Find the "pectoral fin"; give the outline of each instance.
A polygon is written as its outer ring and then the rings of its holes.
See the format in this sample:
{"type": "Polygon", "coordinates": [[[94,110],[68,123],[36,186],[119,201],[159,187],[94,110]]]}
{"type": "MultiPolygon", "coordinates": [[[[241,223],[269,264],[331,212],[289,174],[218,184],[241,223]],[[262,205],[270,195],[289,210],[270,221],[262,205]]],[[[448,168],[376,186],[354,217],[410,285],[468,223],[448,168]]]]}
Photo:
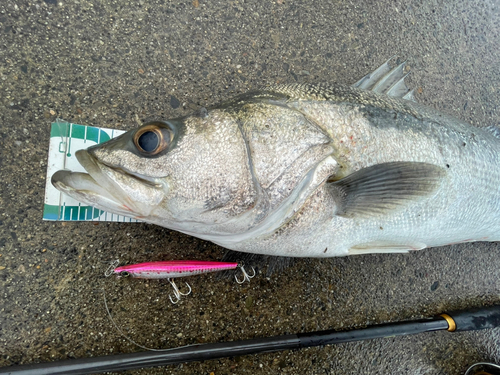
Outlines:
{"type": "Polygon", "coordinates": [[[417,162],[391,162],[376,165],[362,169],[338,181],[330,183],[331,190],[337,203],[337,215],[350,218],[359,217],[371,217],[383,215],[405,206],[417,200],[430,195],[437,189],[445,175],[444,169],[433,164],[417,162]]]}

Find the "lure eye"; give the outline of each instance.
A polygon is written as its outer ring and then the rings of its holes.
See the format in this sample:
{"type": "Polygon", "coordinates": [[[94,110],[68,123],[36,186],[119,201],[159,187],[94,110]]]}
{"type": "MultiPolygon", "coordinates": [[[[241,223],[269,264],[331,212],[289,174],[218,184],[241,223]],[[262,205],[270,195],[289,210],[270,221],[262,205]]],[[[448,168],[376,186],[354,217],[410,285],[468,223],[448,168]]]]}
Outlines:
{"type": "Polygon", "coordinates": [[[148,124],[139,129],[135,134],[133,140],[136,147],[143,155],[150,156],[154,156],[160,153],[169,147],[173,137],[173,133],[170,129],[159,122],[148,124]]]}
{"type": "Polygon", "coordinates": [[[120,272],[119,276],[122,277],[126,277],[130,276],[130,273],[126,271],[121,271],[123,272],[120,272]]]}

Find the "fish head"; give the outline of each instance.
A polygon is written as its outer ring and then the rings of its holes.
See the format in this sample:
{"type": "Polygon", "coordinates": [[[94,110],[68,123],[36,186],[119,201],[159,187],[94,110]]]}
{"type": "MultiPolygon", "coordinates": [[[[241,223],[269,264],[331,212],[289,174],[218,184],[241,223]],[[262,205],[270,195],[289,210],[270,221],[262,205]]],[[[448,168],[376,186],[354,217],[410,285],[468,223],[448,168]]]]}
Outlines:
{"type": "Polygon", "coordinates": [[[106,211],[123,215],[202,237],[206,234],[237,231],[250,224],[241,219],[249,211],[254,209],[259,195],[253,179],[245,142],[235,120],[223,111],[214,110],[209,114],[205,109],[193,115],[173,120],[151,122],[102,144],[78,151],[76,156],[87,173],[80,173],[64,170],[56,172],[52,178],[53,185],[61,191],[82,202],[106,211]]]}

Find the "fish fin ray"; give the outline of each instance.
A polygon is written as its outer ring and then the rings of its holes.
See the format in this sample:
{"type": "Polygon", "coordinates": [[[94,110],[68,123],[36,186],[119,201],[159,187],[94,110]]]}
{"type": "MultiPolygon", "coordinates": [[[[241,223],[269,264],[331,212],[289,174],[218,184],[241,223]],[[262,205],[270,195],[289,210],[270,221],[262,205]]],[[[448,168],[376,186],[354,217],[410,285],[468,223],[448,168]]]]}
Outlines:
{"type": "Polygon", "coordinates": [[[358,81],[351,86],[354,87],[366,90],[371,90],[374,85],[391,70],[389,62],[396,57],[394,56],[389,59],[383,64],[372,72],[368,74],[363,77],[358,81]]]}
{"type": "Polygon", "coordinates": [[[406,253],[410,251],[420,250],[426,248],[427,246],[426,244],[417,242],[411,243],[399,243],[387,241],[371,241],[373,242],[364,243],[353,246],[348,250],[349,255],[356,255],[378,253],[406,253]]]}
{"type": "Polygon", "coordinates": [[[388,89],[386,93],[387,93],[388,96],[403,98],[408,92],[409,94],[410,90],[406,84],[405,79],[411,73],[407,73],[402,77],[388,89]]]}
{"type": "Polygon", "coordinates": [[[405,70],[406,62],[403,62],[395,67],[388,73],[379,80],[372,89],[372,91],[388,95],[389,92],[393,85],[394,85],[399,81],[404,78],[405,74],[405,70]]]}
{"type": "Polygon", "coordinates": [[[401,98],[415,102],[414,90],[411,90],[406,84],[405,79],[410,72],[406,72],[406,63],[404,62],[393,68],[390,67],[389,62],[395,58],[395,56],[393,56],[374,71],[368,74],[352,85],[352,87],[368,90],[379,93],[382,93],[392,97],[401,98]]]}
{"type": "Polygon", "coordinates": [[[384,215],[432,193],[436,190],[446,173],[443,168],[428,163],[414,162],[390,162],[376,165],[359,170],[338,181],[329,181],[332,194],[337,203],[337,210],[336,215],[349,218],[371,217],[384,215]]]}
{"type": "Polygon", "coordinates": [[[500,128],[498,126],[494,125],[491,125],[484,128],[491,133],[494,137],[500,139],[500,128]]]}
{"type": "Polygon", "coordinates": [[[410,101],[417,102],[417,101],[414,94],[415,90],[413,89],[411,89],[408,93],[403,96],[402,98],[410,101]]]}

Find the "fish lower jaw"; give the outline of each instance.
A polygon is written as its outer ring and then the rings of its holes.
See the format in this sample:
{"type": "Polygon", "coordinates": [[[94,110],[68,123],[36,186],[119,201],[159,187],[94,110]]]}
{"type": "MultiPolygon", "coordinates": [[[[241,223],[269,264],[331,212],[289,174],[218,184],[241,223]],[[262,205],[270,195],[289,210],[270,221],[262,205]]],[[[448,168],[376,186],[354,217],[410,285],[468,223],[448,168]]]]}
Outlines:
{"type": "Polygon", "coordinates": [[[53,184],[58,190],[76,200],[83,203],[102,210],[129,217],[138,218],[135,211],[125,205],[89,190],[82,190],[67,186],[59,182],[53,184]]]}
{"type": "Polygon", "coordinates": [[[52,178],[52,183],[54,187],[64,194],[80,202],[97,208],[106,211],[130,217],[137,218],[142,214],[141,209],[138,210],[133,203],[127,204],[127,202],[122,203],[121,200],[101,188],[89,174],[71,172],[67,170],[62,170],[55,173],[52,178]]]}

